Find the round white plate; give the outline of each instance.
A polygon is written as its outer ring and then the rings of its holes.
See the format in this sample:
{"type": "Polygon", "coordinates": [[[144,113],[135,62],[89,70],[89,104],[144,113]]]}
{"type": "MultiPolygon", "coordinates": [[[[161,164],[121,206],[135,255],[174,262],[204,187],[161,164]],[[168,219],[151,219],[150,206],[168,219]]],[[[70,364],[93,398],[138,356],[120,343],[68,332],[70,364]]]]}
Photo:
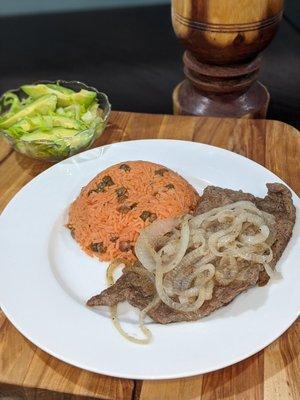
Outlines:
{"type": "MultiPolygon", "coordinates": [[[[13,198],[0,217],[0,305],[7,316],[17,329],[36,345],[61,360],[88,370],[112,376],[141,379],[158,379],[183,377],[211,371],[233,364],[261,350],[284,332],[298,316],[300,271],[299,264],[300,245],[299,240],[300,223],[298,217],[293,236],[278,265],[283,277],[280,281],[261,288],[257,287],[237,297],[232,303],[198,322],[161,325],[149,322],[154,338],[151,344],[144,346],[131,343],[122,338],[114,328],[105,308],[99,310],[87,308],[84,304],[88,298],[105,288],[105,275],[106,265],[84,254],[64,226],[68,206],[77,196],[82,186],[86,185],[96,174],[111,165],[126,160],[147,160],[165,165],[183,176],[201,192],[206,185],[211,184],[234,189],[241,189],[263,197],[266,192],[265,182],[282,181],[265,168],[243,157],[222,149],[198,143],[164,140],[144,140],[113,144],[91,150],[68,159],[47,170],[29,183],[13,198]]],[[[131,332],[137,331],[137,312],[125,304],[121,309],[121,318],[125,328],[131,332]]],[[[294,201],[299,215],[300,200],[294,193],[294,201]]]]}

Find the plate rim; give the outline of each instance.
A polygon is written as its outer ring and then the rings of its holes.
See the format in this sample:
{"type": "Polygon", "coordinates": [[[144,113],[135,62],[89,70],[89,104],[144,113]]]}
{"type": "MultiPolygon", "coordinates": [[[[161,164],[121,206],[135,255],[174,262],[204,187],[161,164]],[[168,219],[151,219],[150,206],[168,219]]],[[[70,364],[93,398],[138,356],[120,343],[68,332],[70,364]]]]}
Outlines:
{"type": "Polygon", "coordinates": [[[246,356],[237,357],[235,360],[218,366],[212,369],[202,369],[192,372],[167,374],[165,375],[161,374],[157,375],[145,375],[141,374],[137,375],[118,373],[112,373],[103,369],[100,372],[98,369],[85,366],[75,361],[67,360],[66,358],[56,354],[55,351],[48,350],[46,346],[40,345],[38,340],[33,340],[29,339],[24,330],[20,329],[11,317],[7,315],[3,306],[1,308],[6,317],[22,336],[43,351],[61,361],[67,364],[84,370],[90,372],[110,377],[122,379],[135,380],[169,380],[185,378],[214,372],[231,366],[246,360],[269,346],[287,331],[294,323],[298,319],[299,315],[292,318],[279,334],[275,335],[274,339],[265,341],[268,343],[263,343],[258,349],[251,352],[246,356]]]}

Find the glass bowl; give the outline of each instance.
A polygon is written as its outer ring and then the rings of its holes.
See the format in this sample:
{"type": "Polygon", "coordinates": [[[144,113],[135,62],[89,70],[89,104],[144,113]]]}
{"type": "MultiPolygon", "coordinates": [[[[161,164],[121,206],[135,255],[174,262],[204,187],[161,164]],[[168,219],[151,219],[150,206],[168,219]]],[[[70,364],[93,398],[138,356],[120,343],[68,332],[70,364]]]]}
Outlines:
{"type": "MultiPolygon", "coordinates": [[[[111,111],[111,107],[107,95],[94,88],[77,81],[55,80],[57,81],[39,81],[32,84],[44,84],[46,83],[59,84],[64,87],[77,91],[83,89],[96,92],[100,110],[99,115],[91,124],[89,128],[79,132],[71,137],[64,137],[63,139],[47,140],[37,140],[25,141],[20,138],[13,138],[5,130],[1,130],[0,134],[9,141],[13,149],[32,158],[52,162],[56,162],[62,160],[89,148],[93,143],[103,132],[106,126],[111,111]]],[[[14,93],[21,99],[27,96],[20,88],[9,91],[14,93]]],[[[0,104],[2,112],[7,111],[8,107],[3,104],[3,95],[0,99],[0,104]]]]}

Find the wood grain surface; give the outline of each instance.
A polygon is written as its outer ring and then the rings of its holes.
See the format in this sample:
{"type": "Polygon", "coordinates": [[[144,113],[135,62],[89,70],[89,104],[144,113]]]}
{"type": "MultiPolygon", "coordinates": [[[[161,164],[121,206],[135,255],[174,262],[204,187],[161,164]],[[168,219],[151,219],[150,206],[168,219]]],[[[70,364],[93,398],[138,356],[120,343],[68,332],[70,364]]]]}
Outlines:
{"type": "MultiPolygon", "coordinates": [[[[153,400],[300,400],[300,382],[299,378],[300,364],[300,322],[298,321],[276,341],[259,353],[244,361],[227,368],[211,373],[190,378],[165,381],[133,381],[107,377],[87,372],[63,363],[40,350],[21,335],[9,322],[0,312],[0,399],[60,399],[79,400],[84,399],[153,400]]],[[[231,150],[254,160],[270,169],[284,180],[299,194],[300,190],[300,133],[295,129],[277,121],[223,119],[154,115],[114,112],[106,130],[94,146],[126,140],[145,138],[168,138],[190,140],[206,143],[231,150]]],[[[0,140],[0,212],[15,193],[34,177],[51,165],[27,158],[11,150],[0,140]]]]}

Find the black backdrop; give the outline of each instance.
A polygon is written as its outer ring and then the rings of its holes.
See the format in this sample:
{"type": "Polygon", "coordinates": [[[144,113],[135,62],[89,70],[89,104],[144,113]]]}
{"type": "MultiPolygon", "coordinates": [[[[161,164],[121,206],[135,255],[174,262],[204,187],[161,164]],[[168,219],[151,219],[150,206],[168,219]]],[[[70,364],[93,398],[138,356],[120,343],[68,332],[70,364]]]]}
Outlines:
{"type": "MultiPolygon", "coordinates": [[[[100,10],[84,12],[53,14],[0,18],[0,92],[13,88],[23,83],[43,79],[77,79],[97,87],[108,94],[114,109],[158,113],[172,113],[171,93],[174,87],[183,77],[181,63],[182,49],[178,43],[172,29],[169,6],[152,6],[122,9],[100,10]]],[[[300,128],[300,0],[287,0],[285,16],[278,34],[264,54],[264,61],[259,79],[268,87],[271,94],[271,101],[268,117],[286,122],[300,128]]]]}

